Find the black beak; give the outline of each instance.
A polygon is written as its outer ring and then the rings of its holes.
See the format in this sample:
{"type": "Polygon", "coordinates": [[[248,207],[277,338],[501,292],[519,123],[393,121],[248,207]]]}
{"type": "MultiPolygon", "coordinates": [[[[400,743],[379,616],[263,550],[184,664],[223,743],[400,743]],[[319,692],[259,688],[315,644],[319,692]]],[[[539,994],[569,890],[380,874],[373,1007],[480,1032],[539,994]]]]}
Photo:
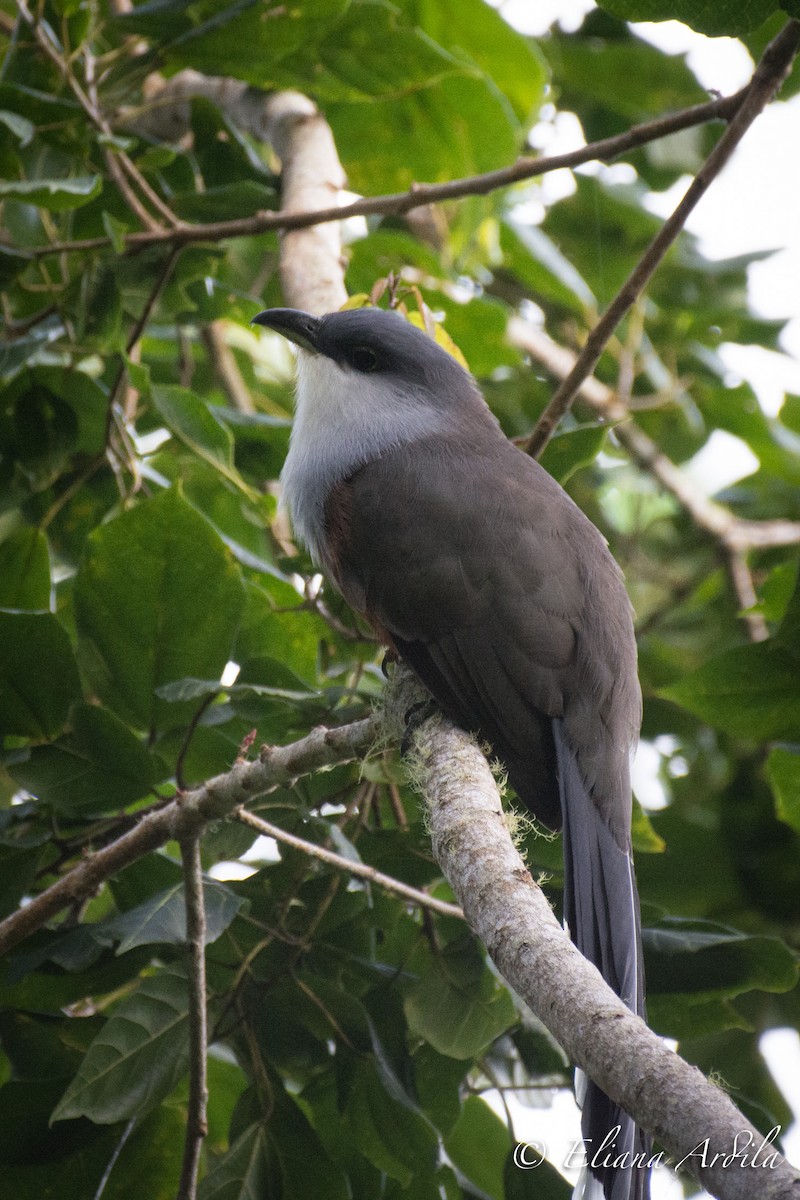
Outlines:
{"type": "Polygon", "coordinates": [[[286,308],[267,309],[255,316],[251,322],[274,330],[302,349],[313,353],[317,352],[317,343],[319,328],[319,319],[303,311],[286,308]]]}

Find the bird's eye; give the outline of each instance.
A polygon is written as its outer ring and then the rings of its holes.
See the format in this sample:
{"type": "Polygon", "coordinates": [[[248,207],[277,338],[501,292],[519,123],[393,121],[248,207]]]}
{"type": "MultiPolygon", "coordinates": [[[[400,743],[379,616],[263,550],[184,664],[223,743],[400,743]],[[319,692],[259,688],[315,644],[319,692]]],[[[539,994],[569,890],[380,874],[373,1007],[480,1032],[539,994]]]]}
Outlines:
{"type": "Polygon", "coordinates": [[[375,351],[370,348],[361,346],[354,348],[351,355],[351,360],[353,365],[357,370],[365,373],[375,371],[378,367],[379,363],[378,356],[375,351]]]}

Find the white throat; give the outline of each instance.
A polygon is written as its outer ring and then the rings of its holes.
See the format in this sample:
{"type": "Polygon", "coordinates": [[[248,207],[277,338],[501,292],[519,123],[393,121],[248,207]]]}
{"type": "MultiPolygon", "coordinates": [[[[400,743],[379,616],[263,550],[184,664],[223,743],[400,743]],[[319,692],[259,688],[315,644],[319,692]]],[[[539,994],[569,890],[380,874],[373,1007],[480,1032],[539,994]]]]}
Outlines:
{"type": "Polygon", "coordinates": [[[445,413],[419,389],[408,389],[398,380],[381,374],[366,374],[338,364],[326,356],[298,350],[296,408],[288,455],[281,476],[284,500],[289,510],[294,529],[319,565],[323,563],[325,505],[331,488],[366,463],[377,459],[392,448],[442,432],[448,423],[445,413]]]}

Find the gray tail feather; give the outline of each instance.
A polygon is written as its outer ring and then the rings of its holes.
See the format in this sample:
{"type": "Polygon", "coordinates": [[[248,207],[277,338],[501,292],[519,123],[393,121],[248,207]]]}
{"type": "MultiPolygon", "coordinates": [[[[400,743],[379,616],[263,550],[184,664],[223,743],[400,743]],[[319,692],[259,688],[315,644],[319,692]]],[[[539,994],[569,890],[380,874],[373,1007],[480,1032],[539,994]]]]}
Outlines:
{"type": "MultiPolygon", "coordinates": [[[[564,915],[572,940],[588,960],[595,964],[610,987],[637,1015],[645,1016],[639,904],[631,854],[619,845],[592,801],[582,780],[574,753],[565,742],[560,721],[553,722],[562,804],[564,855],[564,915]]],[[[584,1200],[649,1200],[649,1171],[642,1166],[612,1166],[627,1152],[626,1162],[645,1162],[650,1156],[650,1140],[631,1118],[593,1082],[586,1079],[582,1105],[582,1130],[589,1166],[584,1185],[575,1191],[584,1200]]]]}

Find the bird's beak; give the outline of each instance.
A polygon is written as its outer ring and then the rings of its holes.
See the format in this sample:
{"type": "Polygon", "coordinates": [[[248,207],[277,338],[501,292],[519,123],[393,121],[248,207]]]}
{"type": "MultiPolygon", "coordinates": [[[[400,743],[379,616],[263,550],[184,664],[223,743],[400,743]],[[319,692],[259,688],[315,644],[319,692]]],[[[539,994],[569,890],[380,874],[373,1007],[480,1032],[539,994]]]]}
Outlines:
{"type": "Polygon", "coordinates": [[[286,308],[267,309],[255,316],[251,322],[274,330],[302,349],[316,354],[319,326],[319,319],[303,311],[286,308]]]}

